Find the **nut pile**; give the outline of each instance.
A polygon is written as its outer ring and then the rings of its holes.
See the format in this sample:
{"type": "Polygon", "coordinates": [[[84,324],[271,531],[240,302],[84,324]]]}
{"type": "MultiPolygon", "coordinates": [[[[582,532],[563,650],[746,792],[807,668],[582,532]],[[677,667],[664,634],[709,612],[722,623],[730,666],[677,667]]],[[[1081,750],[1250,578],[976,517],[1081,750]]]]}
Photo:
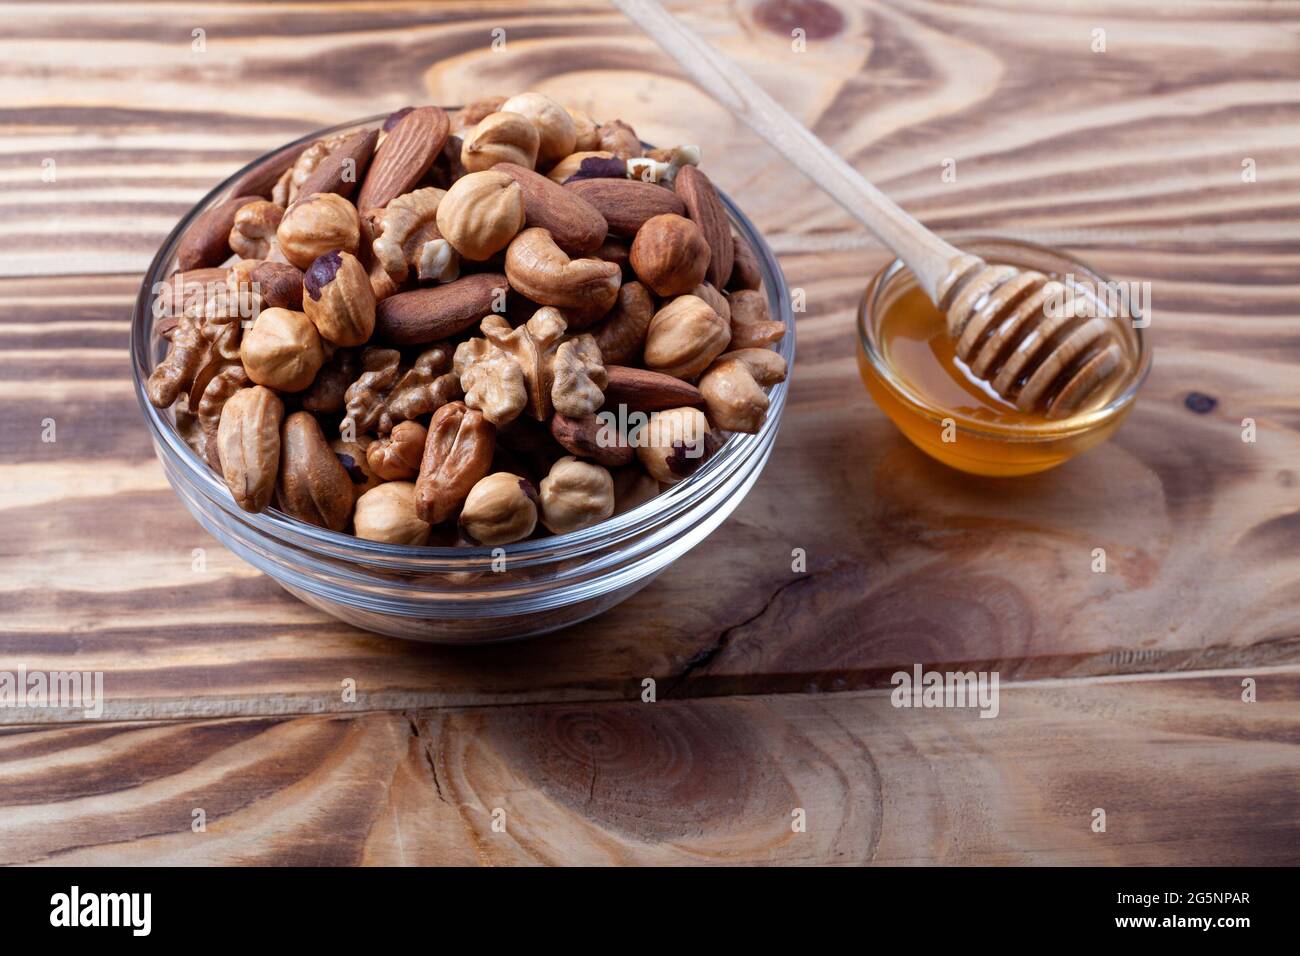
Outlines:
{"type": "Polygon", "coordinates": [[[633,128],[619,120],[600,123],[537,92],[480,101],[449,115],[437,107],[406,108],[375,129],[327,137],[295,153],[275,154],[240,178],[231,198],[199,215],[179,243],[177,272],[156,291],[156,328],[170,347],[146,385],[153,405],[172,407],[189,444],[223,477],[239,507],[254,512],[273,506],[296,519],[375,541],[411,545],[498,545],[585,528],[642,502],[693,473],[721,442],[723,432],[757,432],[767,415],[767,388],[785,379],[785,360],[771,348],[785,329],[770,317],[753,251],[733,230],[694,146],[645,151],[633,128]]]}

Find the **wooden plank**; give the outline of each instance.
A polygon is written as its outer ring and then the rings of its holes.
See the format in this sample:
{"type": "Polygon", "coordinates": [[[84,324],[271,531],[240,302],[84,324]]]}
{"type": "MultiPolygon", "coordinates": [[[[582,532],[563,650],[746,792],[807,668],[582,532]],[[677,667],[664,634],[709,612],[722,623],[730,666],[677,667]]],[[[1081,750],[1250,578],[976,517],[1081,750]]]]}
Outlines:
{"type": "MultiPolygon", "coordinates": [[[[729,522],[641,594],[595,622],[525,645],[473,651],[427,648],[362,634],[302,605],[218,545],[193,522],[165,484],[127,384],[126,323],[136,282],[125,277],[0,281],[0,297],[12,304],[0,319],[1,435],[0,668],[103,670],[112,718],[341,711],[340,681],[353,677],[366,708],[401,708],[494,701],[636,696],[646,676],[678,696],[878,687],[898,665],[968,661],[998,666],[1008,679],[1286,664],[1300,653],[1295,463],[1300,454],[1300,404],[1292,387],[1296,324],[1286,317],[1300,250],[1259,254],[1094,248],[1088,256],[1123,277],[1150,276],[1155,281],[1157,364],[1139,406],[1114,441],[1053,472],[1012,482],[971,480],[934,464],[911,448],[868,401],[847,348],[862,266],[881,262],[856,251],[788,254],[782,259],[790,281],[808,292],[787,419],[764,476],[729,522]],[[1194,414],[1183,401],[1193,389],[1218,399],[1210,414],[1194,414]],[[1095,546],[1108,551],[1108,573],[1090,570],[1095,546]],[[1240,422],[1254,417],[1259,441],[1242,443],[1240,422]],[[792,571],[792,549],[807,550],[807,573],[792,571]],[[40,441],[45,417],[57,421],[57,442],[40,441]],[[206,570],[194,571],[194,548],[205,548],[206,570]]],[[[66,719],[77,714],[0,710],[0,721],[66,719]]]]}
{"type": "MultiPolygon", "coordinates": [[[[875,687],[900,663],[984,661],[1017,678],[1290,664],[1297,653],[1294,353],[1300,234],[1292,215],[1300,188],[1291,134],[1300,116],[1292,13],[1274,4],[1184,5],[1155,15],[1120,6],[1067,7],[1045,1],[1014,9],[927,4],[805,5],[797,12],[810,44],[797,54],[781,4],[673,4],[676,9],[887,189],[933,224],[1066,242],[1119,278],[1152,280],[1158,362],[1140,406],[1115,441],[1058,471],[1014,482],[970,481],[931,463],[905,444],[860,391],[851,353],[853,308],[882,253],[833,206],[689,85],[655,48],[603,5],[415,4],[175,5],[165,22],[147,3],[0,8],[0,73],[8,96],[0,115],[0,272],[83,273],[59,278],[0,280],[0,472],[6,537],[0,548],[0,668],[106,670],[109,714],[119,718],[341,711],[340,680],[356,678],[364,707],[395,708],[492,701],[635,697],[647,675],[676,696],[875,687]],[[250,155],[320,124],[421,99],[446,100],[537,86],[602,115],[634,116],[644,136],[665,143],[700,138],[712,170],[769,234],[792,284],[807,293],[787,422],[765,477],[728,523],[645,592],[592,624],[527,646],[473,652],[419,648],[361,634],[295,602],[200,532],[166,487],[138,419],[124,344],[137,276],[97,273],[139,269],[191,201],[250,155]],[[1214,411],[1197,416],[1183,402],[1191,390],[1215,397],[1214,411]],[[235,97],[217,81],[239,75],[264,93],[235,97]],[[1092,548],[1106,547],[1111,571],[1091,573],[1092,548]],[[40,182],[41,158],[57,156],[57,181],[40,182]],[[208,31],[205,53],[190,50],[191,23],[208,31]],[[1107,28],[1108,53],[1091,52],[1091,30],[1107,28]],[[1043,77],[1074,76],[1089,100],[1043,77]],[[1260,426],[1255,445],[1239,441],[1244,417],[1260,426]],[[1258,181],[1241,182],[1242,156],[1256,159],[1258,181]],[[39,441],[44,418],[58,421],[58,442],[39,441]],[[791,549],[808,550],[808,572],[791,570],[791,549]],[[956,182],[940,179],[944,158],[957,160],[956,182]],[[490,48],[494,26],[506,28],[506,49],[490,48]],[[206,548],[206,571],[193,571],[193,548],[206,548]]],[[[0,721],[76,716],[0,710],[0,721]]]]}
{"type": "MultiPolygon", "coordinates": [[[[657,48],[604,3],[516,4],[370,2],[339,4],[169,4],[166,16],[149,3],[0,5],[0,131],[0,276],[143,271],[167,231],[196,199],[247,160],[311,129],[421,101],[458,103],[488,92],[540,88],[604,118],[631,117],[641,135],[660,144],[699,140],[715,180],[738,196],[765,231],[814,239],[853,229],[847,217],[721,109],[691,86],[657,48]],[[203,50],[194,50],[194,29],[205,30],[203,50]],[[52,160],[55,181],[42,180],[52,160]]],[[[743,66],[869,177],[939,230],[1020,231],[1045,238],[1102,236],[1114,246],[1168,237],[1225,243],[1300,239],[1293,212],[1300,200],[1300,161],[1293,147],[1300,120],[1300,90],[1293,70],[1300,43],[1295,8],[1264,2],[1177,5],[1154,14],[1120,5],[1062,7],[1053,0],[1020,5],[747,2],[739,4],[676,2],[673,10],[743,66]],[[1095,29],[1107,30],[1106,53],[1092,51],[1095,29]],[[1254,160],[1257,181],[1242,183],[1242,162],[1254,160]],[[807,33],[802,53],[790,37],[792,23],[807,33]],[[955,162],[955,181],[943,177],[947,160],[955,162]]]]}
{"type": "Polygon", "coordinates": [[[33,728],[0,733],[0,862],[82,864],[804,864],[916,864],[1275,865],[1300,863],[1299,669],[1257,675],[1258,703],[1244,703],[1239,673],[1167,679],[1079,680],[1001,688],[995,720],[970,710],[896,709],[884,693],[805,695],[648,703],[582,703],[384,714],[33,728]],[[1098,808],[1105,811],[1105,832],[1092,829],[1098,808]],[[807,830],[791,828],[802,809],[807,830]],[[207,829],[193,829],[198,809],[207,829]]]}

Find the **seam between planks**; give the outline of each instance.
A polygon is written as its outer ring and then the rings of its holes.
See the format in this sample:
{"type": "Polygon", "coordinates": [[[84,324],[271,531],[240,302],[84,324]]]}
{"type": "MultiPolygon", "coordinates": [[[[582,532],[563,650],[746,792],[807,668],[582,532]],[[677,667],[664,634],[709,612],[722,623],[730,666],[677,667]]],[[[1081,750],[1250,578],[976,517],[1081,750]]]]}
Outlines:
{"type": "MultiPolygon", "coordinates": [[[[256,696],[213,698],[198,708],[191,697],[105,704],[103,717],[86,721],[77,708],[68,714],[53,708],[41,712],[47,716],[39,720],[8,720],[6,710],[0,709],[0,727],[7,729],[95,726],[117,723],[194,722],[222,719],[327,716],[356,716],[410,712],[440,712],[519,707],[573,706],[636,703],[637,697],[562,695],[540,700],[516,695],[501,695],[493,700],[458,699],[454,694],[387,693],[361,694],[364,704],[350,705],[307,696],[275,698],[256,696]]],[[[1286,664],[1272,666],[1104,675],[1069,678],[1048,678],[999,682],[999,690],[1042,690],[1185,680],[1272,676],[1300,676],[1300,665],[1286,664]]],[[[658,703],[765,698],[815,698],[836,697],[885,698],[894,692],[891,687],[839,691],[746,693],[707,697],[664,697],[658,703]]],[[[943,670],[942,665],[927,665],[927,670],[943,670]]]]}

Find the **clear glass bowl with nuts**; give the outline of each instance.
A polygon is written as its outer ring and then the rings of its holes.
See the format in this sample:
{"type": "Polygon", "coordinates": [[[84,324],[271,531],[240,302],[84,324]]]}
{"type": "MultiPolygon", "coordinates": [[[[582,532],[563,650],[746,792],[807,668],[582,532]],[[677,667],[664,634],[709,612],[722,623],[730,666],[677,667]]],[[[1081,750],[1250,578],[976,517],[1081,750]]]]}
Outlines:
{"type": "Polygon", "coordinates": [[[492,642],[539,634],[591,618],[630,596],[720,525],[756,481],[776,439],[794,355],[794,324],[784,279],[770,248],[736,206],[707,181],[695,146],[651,151],[621,119],[598,123],[537,93],[447,110],[425,106],[324,130],[267,154],[217,187],[181,221],[156,255],[142,286],[131,327],[136,391],[167,479],[195,518],[221,542],[302,600],[360,628],[403,638],[446,643],[492,642]]]}

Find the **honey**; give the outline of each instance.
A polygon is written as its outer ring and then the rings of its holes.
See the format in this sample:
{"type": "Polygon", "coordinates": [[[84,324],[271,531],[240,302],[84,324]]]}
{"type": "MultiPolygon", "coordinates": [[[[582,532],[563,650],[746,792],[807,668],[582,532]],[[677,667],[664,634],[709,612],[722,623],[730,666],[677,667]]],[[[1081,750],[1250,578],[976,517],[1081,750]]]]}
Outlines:
{"type": "MultiPolygon", "coordinates": [[[[930,301],[909,270],[897,262],[873,279],[860,313],[858,358],[861,375],[875,402],[918,448],[950,467],[982,475],[1005,476],[1031,474],[1057,466],[1109,437],[1124,419],[1149,362],[1142,334],[1128,323],[1116,320],[1122,339],[1134,358],[1133,381],[1120,383],[1119,394],[1102,395],[1066,419],[1051,419],[1038,413],[1022,411],[974,374],[955,353],[955,344],[947,332],[945,316],[930,301]]],[[[1105,280],[1048,249],[1007,241],[988,241],[982,250],[973,243],[970,248],[990,261],[1037,269],[1057,278],[1082,274],[1100,283],[1105,280]]]]}
{"type": "Polygon", "coordinates": [[[957,356],[953,340],[947,332],[945,318],[919,287],[913,286],[904,291],[882,319],[880,328],[881,342],[885,360],[901,379],[909,384],[930,404],[970,420],[1014,426],[1048,424],[1048,419],[1036,413],[1025,413],[996,393],[988,383],[977,378],[957,356]]]}

